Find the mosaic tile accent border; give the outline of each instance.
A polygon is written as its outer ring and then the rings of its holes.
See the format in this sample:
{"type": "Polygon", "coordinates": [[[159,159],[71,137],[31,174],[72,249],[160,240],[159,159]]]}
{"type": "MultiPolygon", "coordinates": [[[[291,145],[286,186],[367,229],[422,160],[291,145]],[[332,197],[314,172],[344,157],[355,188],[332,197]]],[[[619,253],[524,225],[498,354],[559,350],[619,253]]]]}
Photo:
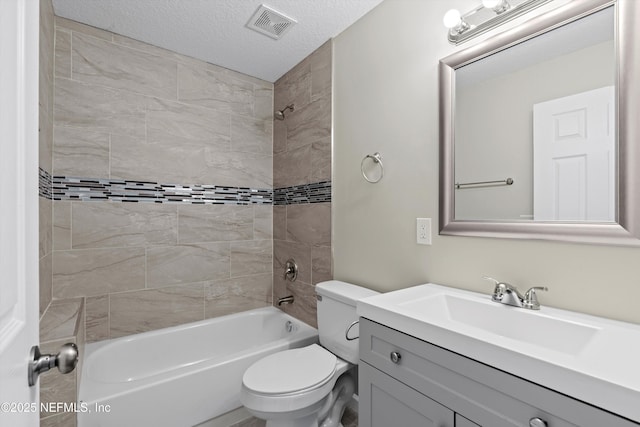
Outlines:
{"type": "Polygon", "coordinates": [[[210,185],[196,185],[188,186],[141,181],[105,179],[99,179],[59,176],[54,176],[52,180],[52,194],[54,200],[78,200],[87,201],[104,200],[126,202],[183,203],[196,204],[234,204],[238,205],[259,204],[272,204],[273,191],[269,189],[255,189],[240,187],[233,187],[210,185]]]}
{"type": "Polygon", "coordinates": [[[274,205],[286,205],[297,204],[316,203],[331,202],[331,181],[323,181],[323,182],[280,188],[274,190],[274,205]]]}
{"type": "Polygon", "coordinates": [[[54,200],[105,201],[167,203],[210,204],[226,204],[245,205],[254,204],[269,205],[273,204],[279,205],[331,202],[331,181],[327,181],[304,185],[275,189],[255,189],[251,188],[209,185],[194,185],[188,186],[173,184],[160,184],[156,182],[60,176],[52,176],[40,167],[40,178],[39,193],[41,197],[54,200]]]}
{"type": "Polygon", "coordinates": [[[48,199],[52,199],[52,192],[51,194],[52,186],[52,178],[50,174],[45,170],[43,168],[39,168],[39,196],[48,199]]]}

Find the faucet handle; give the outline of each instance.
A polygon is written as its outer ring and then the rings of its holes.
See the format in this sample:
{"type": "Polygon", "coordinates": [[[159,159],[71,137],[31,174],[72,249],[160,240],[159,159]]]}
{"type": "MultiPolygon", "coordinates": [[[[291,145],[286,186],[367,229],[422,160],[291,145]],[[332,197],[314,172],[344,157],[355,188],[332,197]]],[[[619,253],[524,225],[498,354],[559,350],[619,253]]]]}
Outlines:
{"type": "Polygon", "coordinates": [[[496,286],[500,284],[501,282],[491,277],[487,276],[485,276],[481,277],[485,280],[492,281],[496,286]]]}
{"type": "Polygon", "coordinates": [[[535,286],[527,290],[524,295],[523,306],[525,308],[535,310],[540,310],[540,305],[537,297],[536,290],[544,291],[548,291],[548,288],[543,286],[535,286]]]}
{"type": "Polygon", "coordinates": [[[483,276],[483,279],[493,282],[495,286],[494,291],[494,295],[497,294],[504,292],[505,286],[506,284],[503,283],[498,280],[491,277],[485,276],[483,276]]]}
{"type": "Polygon", "coordinates": [[[289,259],[286,261],[285,268],[283,278],[292,282],[293,282],[297,279],[298,271],[298,267],[294,259],[289,259]]]}
{"type": "Polygon", "coordinates": [[[503,295],[510,286],[510,285],[507,284],[488,276],[483,276],[483,279],[494,282],[495,287],[493,292],[492,299],[492,300],[497,302],[501,302],[503,295]]]}

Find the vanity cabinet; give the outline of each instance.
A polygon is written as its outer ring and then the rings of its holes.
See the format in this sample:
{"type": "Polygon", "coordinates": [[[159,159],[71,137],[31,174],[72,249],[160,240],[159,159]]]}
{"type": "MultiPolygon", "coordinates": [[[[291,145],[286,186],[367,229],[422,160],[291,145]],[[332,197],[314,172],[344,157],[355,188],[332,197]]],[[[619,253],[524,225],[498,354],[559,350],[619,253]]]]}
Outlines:
{"type": "Polygon", "coordinates": [[[362,364],[359,371],[360,385],[360,390],[367,390],[364,394],[359,394],[361,399],[366,399],[368,410],[363,412],[363,402],[360,400],[359,426],[384,427],[396,426],[409,427],[430,427],[453,426],[455,415],[453,411],[367,364],[362,364]]]}
{"type": "Polygon", "coordinates": [[[639,424],[505,372],[374,322],[361,317],[360,322],[359,411],[359,427],[420,426],[457,427],[559,427],[639,427],[639,424]]]}

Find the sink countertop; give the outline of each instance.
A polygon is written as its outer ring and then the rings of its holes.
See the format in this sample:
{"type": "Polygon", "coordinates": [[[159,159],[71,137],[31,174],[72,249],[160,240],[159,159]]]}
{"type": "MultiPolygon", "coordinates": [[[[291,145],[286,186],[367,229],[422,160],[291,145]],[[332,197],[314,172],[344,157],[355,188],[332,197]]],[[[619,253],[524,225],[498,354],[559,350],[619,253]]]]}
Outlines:
{"type": "Polygon", "coordinates": [[[361,299],[357,305],[358,315],[538,384],[640,423],[640,325],[632,324],[544,306],[539,310],[529,310],[493,302],[489,293],[483,294],[429,283],[361,299]]]}

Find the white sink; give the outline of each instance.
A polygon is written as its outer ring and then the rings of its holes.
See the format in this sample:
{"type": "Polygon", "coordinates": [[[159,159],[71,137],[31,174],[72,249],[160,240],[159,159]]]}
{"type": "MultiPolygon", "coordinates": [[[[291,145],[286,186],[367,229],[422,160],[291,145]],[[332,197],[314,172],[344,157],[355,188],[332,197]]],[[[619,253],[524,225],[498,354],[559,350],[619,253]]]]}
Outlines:
{"type": "Polygon", "coordinates": [[[358,314],[371,320],[547,387],[636,421],[640,421],[640,370],[637,365],[640,360],[640,325],[621,322],[543,306],[539,311],[509,306],[492,301],[489,292],[483,294],[432,284],[425,284],[363,299],[358,302],[358,314]]]}
{"type": "Polygon", "coordinates": [[[460,323],[479,331],[483,331],[514,340],[520,341],[547,349],[577,356],[592,340],[599,329],[593,326],[549,316],[535,311],[524,309],[519,309],[491,301],[487,296],[480,297],[441,293],[422,299],[409,301],[398,305],[410,312],[423,313],[434,321],[460,323]]]}

